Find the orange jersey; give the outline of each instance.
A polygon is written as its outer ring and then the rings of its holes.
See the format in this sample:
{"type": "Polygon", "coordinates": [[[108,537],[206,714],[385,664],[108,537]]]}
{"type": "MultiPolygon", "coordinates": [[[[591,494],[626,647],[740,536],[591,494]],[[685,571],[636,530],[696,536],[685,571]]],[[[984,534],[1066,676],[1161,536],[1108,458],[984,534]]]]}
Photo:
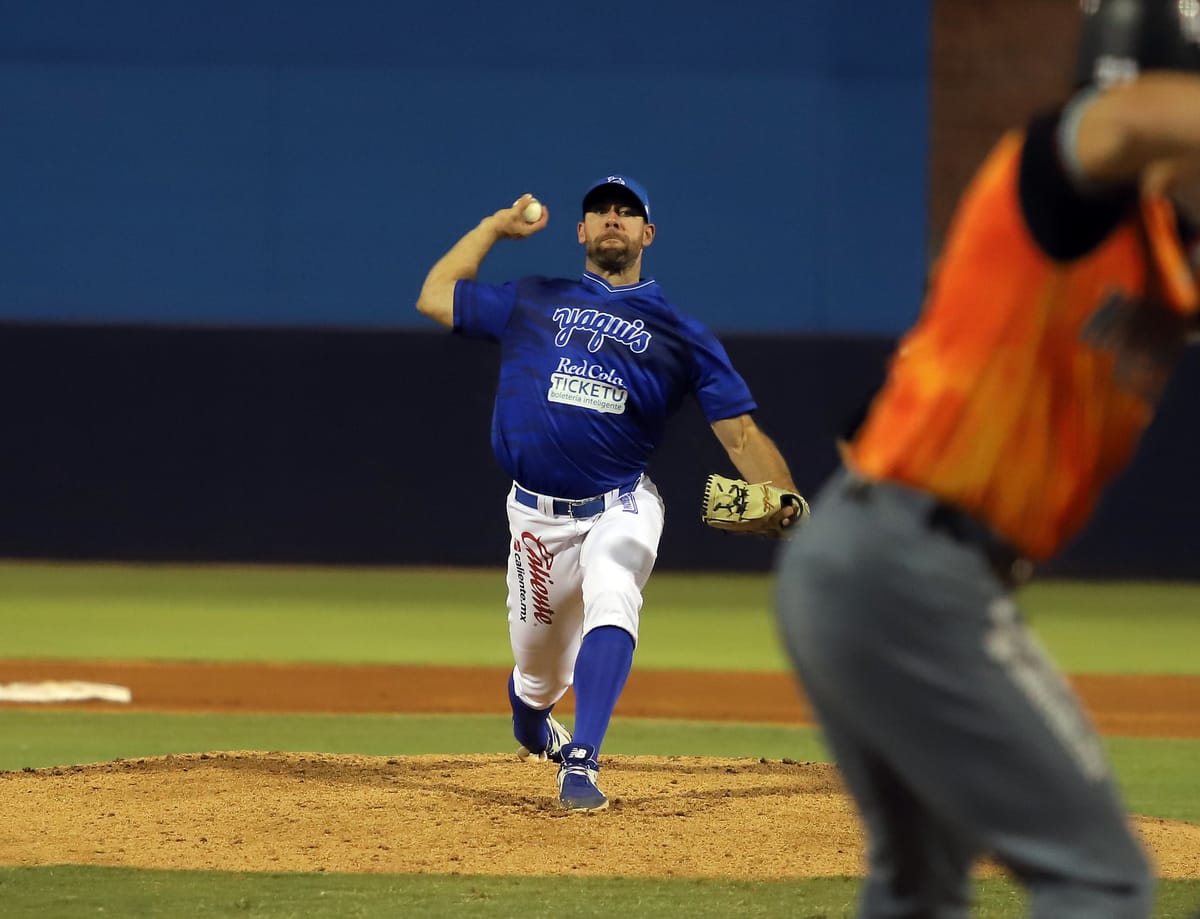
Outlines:
{"type": "Polygon", "coordinates": [[[1188,264],[1172,207],[1165,199],[1146,196],[1090,253],[1062,263],[1044,253],[1030,234],[1020,203],[1018,181],[1024,135],[1015,131],[1003,138],[974,179],[959,207],[920,318],[898,347],[886,381],[846,453],[847,462],[864,477],[893,480],[928,491],[976,515],[1035,561],[1051,557],[1088,519],[1105,485],[1130,460],[1183,343],[1187,318],[1200,304],[1195,277],[1188,264]]]}

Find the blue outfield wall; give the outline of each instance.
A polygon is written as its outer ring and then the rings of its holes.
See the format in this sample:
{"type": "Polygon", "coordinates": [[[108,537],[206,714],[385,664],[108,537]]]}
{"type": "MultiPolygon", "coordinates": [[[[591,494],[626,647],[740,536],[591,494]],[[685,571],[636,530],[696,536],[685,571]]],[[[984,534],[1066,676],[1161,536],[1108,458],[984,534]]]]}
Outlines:
{"type": "MultiPolygon", "coordinates": [[[[506,543],[502,503],[508,484],[489,453],[488,429],[496,356],[490,347],[435,333],[411,307],[428,266],[480,218],[530,190],[550,207],[551,227],[523,243],[500,243],[482,267],[482,280],[578,272],[583,260],[573,233],[582,188],[610,170],[627,171],[648,184],[659,234],[645,264],[675,302],[719,331],[761,401],[760,421],[782,446],[803,488],[811,491],[836,463],[835,442],[878,382],[893,339],[917,314],[927,259],[930,3],[818,3],[771,0],[735,8],[716,0],[643,4],[633,12],[557,2],[405,4],[384,0],[49,1],[0,3],[0,105],[6,129],[0,148],[0,382],[7,397],[0,557],[500,565],[506,543]]],[[[1134,466],[1115,486],[1089,528],[1048,571],[1089,576],[1200,577],[1190,541],[1200,443],[1182,395],[1195,387],[1200,363],[1190,351],[1134,466]]],[[[766,569],[774,547],[705,530],[698,520],[700,488],[708,471],[731,469],[697,410],[686,405],[652,468],[670,511],[659,564],[666,568],[766,569]]]]}
{"type": "Polygon", "coordinates": [[[548,230],[529,241],[501,245],[485,265],[485,281],[523,274],[575,274],[583,261],[573,232],[582,190],[600,175],[625,170],[648,185],[660,233],[646,266],[686,310],[722,330],[896,334],[915,314],[926,259],[929,3],[847,4],[773,0],[735,7],[718,0],[670,0],[626,9],[536,0],[516,4],[285,0],[55,0],[27,3],[0,2],[0,105],[6,128],[0,156],[5,191],[0,218],[0,320],[418,328],[409,306],[430,263],[481,218],[529,190],[545,200],[552,215],[548,230]]]}
{"type": "MultiPolygon", "coordinates": [[[[499,355],[493,346],[440,333],[87,327],[0,324],[0,385],[6,393],[6,442],[0,458],[5,510],[0,516],[0,557],[351,564],[501,565],[506,556],[505,477],[489,451],[490,411],[499,355]]],[[[1189,396],[1200,386],[1200,351],[1189,349],[1134,463],[1113,487],[1088,529],[1046,573],[1090,577],[1200,578],[1192,535],[1200,499],[1200,435],[1189,396]]],[[[742,334],[724,340],[760,402],[759,422],[780,444],[802,489],[812,492],[836,464],[835,438],[852,426],[880,379],[893,342],[889,337],[791,337],[742,334]]],[[[668,505],[659,568],[682,570],[767,570],[775,544],[718,533],[699,524],[701,486],[709,471],[734,472],[695,405],[688,402],[675,418],[650,470],[668,505]]]]}

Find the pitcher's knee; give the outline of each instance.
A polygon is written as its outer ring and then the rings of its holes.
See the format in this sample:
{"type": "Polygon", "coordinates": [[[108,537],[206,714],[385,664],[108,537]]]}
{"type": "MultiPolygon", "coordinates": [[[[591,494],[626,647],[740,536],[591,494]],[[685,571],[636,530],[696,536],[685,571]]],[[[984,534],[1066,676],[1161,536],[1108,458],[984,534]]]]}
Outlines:
{"type": "Polygon", "coordinates": [[[510,680],[510,701],[523,704],[533,709],[544,710],[556,704],[570,688],[570,667],[560,667],[553,671],[541,674],[525,672],[519,668],[515,669],[510,680]]]}
{"type": "Polygon", "coordinates": [[[627,632],[636,640],[638,636],[641,604],[633,598],[614,592],[605,592],[596,596],[585,614],[585,633],[606,626],[617,627],[627,632]]]}

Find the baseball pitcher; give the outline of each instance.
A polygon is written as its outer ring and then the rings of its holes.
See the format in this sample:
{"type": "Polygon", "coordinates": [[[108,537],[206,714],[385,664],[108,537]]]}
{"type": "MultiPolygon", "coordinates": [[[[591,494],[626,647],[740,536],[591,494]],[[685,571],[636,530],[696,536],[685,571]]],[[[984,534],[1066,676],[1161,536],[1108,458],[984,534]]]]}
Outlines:
{"type": "Polygon", "coordinates": [[[788,497],[767,508],[755,491],[749,526],[779,532],[805,516],[784,457],[753,421],[756,402],[714,335],[667,300],[657,281],[642,276],[643,251],[657,238],[646,190],[629,176],[608,175],[587,188],[575,233],[585,252],[585,270],[579,279],[527,277],[494,286],[475,281],[481,261],[500,239],[522,239],[547,228],[551,213],[528,193],[482,220],[430,269],[417,302],[417,310],[462,335],[496,341],[502,358],[490,437],[495,455],[514,482],[508,494],[508,623],[514,663],[508,687],[519,757],[557,762],[560,804],[571,811],[597,811],[609,805],[597,782],[601,745],[630,670],[638,636],[643,590],[654,565],[664,521],[664,503],[645,469],[671,415],[688,395],[695,397],[737,471],[751,484],[770,483],[788,497]],[[571,732],[550,714],[569,688],[575,693],[575,721],[571,732]]]}

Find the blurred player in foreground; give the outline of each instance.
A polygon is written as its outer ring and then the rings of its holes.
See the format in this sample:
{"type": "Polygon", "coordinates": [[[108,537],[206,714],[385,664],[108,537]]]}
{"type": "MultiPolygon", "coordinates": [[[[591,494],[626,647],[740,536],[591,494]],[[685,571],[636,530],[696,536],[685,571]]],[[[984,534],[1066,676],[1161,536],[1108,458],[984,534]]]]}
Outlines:
{"type": "Polygon", "coordinates": [[[1106,485],[1130,461],[1198,309],[1196,232],[1178,202],[1193,189],[1200,167],[1200,4],[1175,0],[1085,0],[1077,88],[1067,102],[1001,138],[959,203],[920,317],[895,352],[886,381],[844,452],[845,466],[822,489],[803,540],[793,540],[780,557],[775,601],[783,638],[869,833],[869,868],[858,915],[864,919],[963,919],[968,915],[970,866],[985,852],[999,859],[1028,890],[1030,915],[1047,919],[1141,919],[1151,914],[1152,874],[1116,791],[1100,742],[1068,685],[1029,635],[1011,594],[1033,563],[1049,559],[1084,525],[1106,485]]]}
{"type": "MultiPolygon", "coordinates": [[[[609,800],[597,785],[601,744],[632,665],[644,588],[655,562],[664,520],[663,501],[644,469],[663,436],[667,419],[688,395],[694,396],[734,465],[746,479],[795,490],[784,458],[751,418],[757,404],[714,335],[666,300],[656,281],[642,277],[643,250],[656,238],[646,191],[628,176],[607,176],[586,190],[576,231],[585,251],[585,269],[580,279],[525,278],[496,286],[475,281],[482,260],[500,238],[521,239],[545,228],[550,214],[529,195],[483,219],[431,268],[418,299],[418,310],[461,334],[500,343],[501,367],[492,425],[493,452],[515,483],[509,493],[508,618],[514,665],[508,689],[520,757],[557,762],[560,805],[574,812],[606,809],[609,800]],[[551,709],[573,685],[575,700],[573,735],[551,716],[551,709]]],[[[797,509],[785,506],[777,514],[781,526],[791,525],[797,509]]]]}

